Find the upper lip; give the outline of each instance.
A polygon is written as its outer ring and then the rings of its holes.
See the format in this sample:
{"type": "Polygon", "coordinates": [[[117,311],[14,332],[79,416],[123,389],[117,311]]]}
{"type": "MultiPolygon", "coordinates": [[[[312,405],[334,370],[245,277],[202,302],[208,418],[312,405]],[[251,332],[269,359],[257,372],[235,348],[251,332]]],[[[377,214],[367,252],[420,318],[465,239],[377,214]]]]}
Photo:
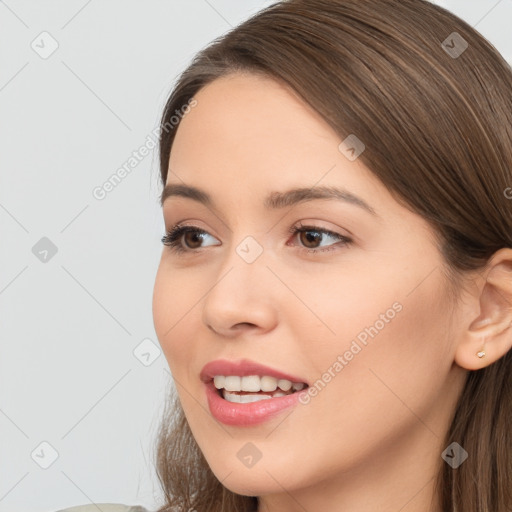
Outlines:
{"type": "Polygon", "coordinates": [[[261,376],[270,376],[279,379],[285,379],[295,383],[308,383],[302,378],[288,374],[248,359],[243,359],[236,361],[231,361],[224,359],[219,359],[207,363],[202,369],[200,373],[200,379],[204,382],[208,382],[218,375],[227,376],[231,375],[240,376],[258,375],[261,376]]]}

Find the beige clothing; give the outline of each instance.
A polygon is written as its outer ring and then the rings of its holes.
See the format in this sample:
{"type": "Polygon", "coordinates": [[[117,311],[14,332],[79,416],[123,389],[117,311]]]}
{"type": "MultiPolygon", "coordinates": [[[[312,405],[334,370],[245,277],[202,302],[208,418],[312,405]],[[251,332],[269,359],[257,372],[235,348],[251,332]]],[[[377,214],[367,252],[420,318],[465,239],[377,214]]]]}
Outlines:
{"type": "Polygon", "coordinates": [[[57,511],[58,512],[150,512],[142,506],[130,506],[121,504],[107,503],[97,503],[95,504],[91,504],[75,506],[57,511]]]}

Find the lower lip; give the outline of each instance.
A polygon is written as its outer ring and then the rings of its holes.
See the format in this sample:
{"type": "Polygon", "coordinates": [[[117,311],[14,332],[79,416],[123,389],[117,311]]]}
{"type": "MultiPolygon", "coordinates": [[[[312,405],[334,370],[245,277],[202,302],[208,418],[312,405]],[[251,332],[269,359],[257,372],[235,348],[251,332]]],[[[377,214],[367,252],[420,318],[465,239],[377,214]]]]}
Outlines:
{"type": "Polygon", "coordinates": [[[208,405],[211,413],[217,420],[226,425],[241,426],[249,426],[259,424],[272,419],[284,410],[297,404],[302,393],[307,392],[307,388],[301,391],[297,391],[289,395],[259,401],[250,403],[234,403],[226,400],[220,396],[212,381],[205,383],[208,405]]]}

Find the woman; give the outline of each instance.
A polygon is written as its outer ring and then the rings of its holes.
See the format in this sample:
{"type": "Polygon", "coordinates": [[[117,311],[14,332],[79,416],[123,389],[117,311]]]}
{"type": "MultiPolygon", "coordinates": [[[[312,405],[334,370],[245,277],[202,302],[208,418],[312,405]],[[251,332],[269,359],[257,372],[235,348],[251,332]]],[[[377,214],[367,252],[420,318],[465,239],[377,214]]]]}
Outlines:
{"type": "Polygon", "coordinates": [[[422,0],[290,0],[266,8],[202,51],[180,78],[169,99],[162,120],[161,154],[162,202],[167,234],[154,288],[153,311],[156,331],[174,377],[179,397],[162,423],[158,469],[168,502],[159,511],[299,511],[503,512],[511,510],[512,332],[512,77],[510,66],[482,36],[448,11],[422,0]]]}
{"type": "Polygon", "coordinates": [[[268,7],[201,51],[176,84],[163,113],[160,145],[163,212],[167,231],[152,298],[155,328],[176,384],[177,395],[168,402],[158,444],[158,474],[166,495],[159,512],[178,511],[214,512],[251,511],[505,512],[512,509],[512,444],[509,426],[512,418],[512,70],[495,48],[471,27],[448,11],[422,0],[288,0],[268,7]]]}

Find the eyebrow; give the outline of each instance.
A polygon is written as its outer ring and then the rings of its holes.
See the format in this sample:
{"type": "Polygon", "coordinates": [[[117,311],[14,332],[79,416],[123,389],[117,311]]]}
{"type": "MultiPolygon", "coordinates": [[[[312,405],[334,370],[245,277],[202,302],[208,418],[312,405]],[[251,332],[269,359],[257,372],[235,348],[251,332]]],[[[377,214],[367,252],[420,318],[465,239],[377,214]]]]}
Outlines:
{"type": "MultiPolygon", "coordinates": [[[[376,217],[377,215],[376,211],[361,198],[344,189],[328,186],[320,186],[309,188],[294,188],[284,192],[271,192],[266,198],[264,202],[265,208],[274,210],[281,209],[305,202],[322,199],[326,200],[336,200],[357,206],[365,210],[376,217]]],[[[162,191],[160,203],[162,207],[167,198],[174,196],[186,198],[196,201],[210,208],[217,210],[214,202],[211,196],[206,192],[196,187],[179,184],[167,184],[162,191]]]]}

